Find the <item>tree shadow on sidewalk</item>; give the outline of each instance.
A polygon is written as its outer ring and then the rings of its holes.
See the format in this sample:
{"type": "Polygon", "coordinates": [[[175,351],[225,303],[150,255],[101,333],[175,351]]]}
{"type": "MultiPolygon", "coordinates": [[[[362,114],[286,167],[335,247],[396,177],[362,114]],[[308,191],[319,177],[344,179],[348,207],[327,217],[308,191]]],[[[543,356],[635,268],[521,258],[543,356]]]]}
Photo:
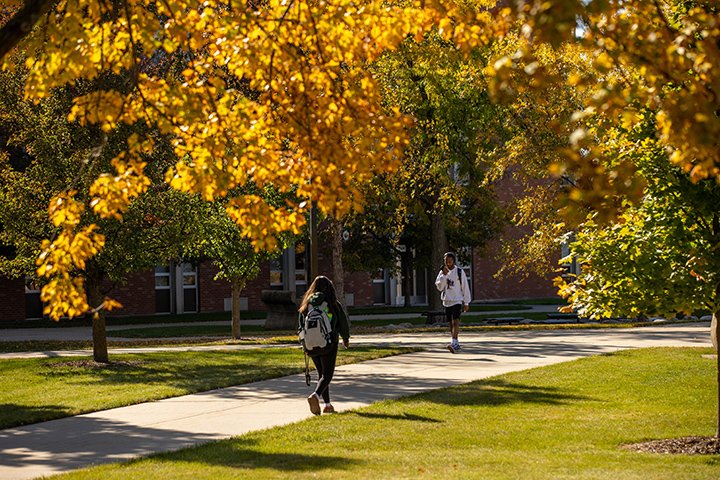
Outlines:
{"type": "Polygon", "coordinates": [[[55,472],[67,471],[99,463],[107,463],[150,454],[157,451],[174,450],[193,445],[218,439],[217,435],[210,435],[167,429],[141,427],[127,423],[89,416],[62,419],[13,429],[0,431],[0,470],[9,468],[48,467],[55,472]]]}

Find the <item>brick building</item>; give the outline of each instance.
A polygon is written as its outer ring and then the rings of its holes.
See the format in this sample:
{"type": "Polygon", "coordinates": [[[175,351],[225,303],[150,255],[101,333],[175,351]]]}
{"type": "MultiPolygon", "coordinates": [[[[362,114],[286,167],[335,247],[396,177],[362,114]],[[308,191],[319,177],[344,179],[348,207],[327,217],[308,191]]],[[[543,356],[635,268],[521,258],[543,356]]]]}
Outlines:
{"type": "MultiPolygon", "coordinates": [[[[149,315],[175,313],[230,311],[231,290],[229,282],[214,279],[218,269],[210,262],[202,262],[196,265],[189,263],[173,263],[129,276],[124,284],[114,286],[108,294],[122,303],[124,307],[113,313],[119,315],[149,315]]],[[[492,256],[498,249],[494,244],[484,251],[491,253],[485,257],[474,254],[472,265],[463,266],[470,280],[474,301],[525,299],[555,296],[555,291],[550,278],[531,277],[523,282],[509,278],[499,280],[492,277],[501,264],[492,256]]],[[[294,290],[298,299],[307,288],[307,252],[302,244],[297,249],[285,251],[280,259],[264,263],[258,276],[241,293],[241,310],[261,310],[265,308],[260,296],[263,289],[294,290]]],[[[378,271],[373,274],[365,272],[348,272],[344,284],[347,304],[354,306],[389,305],[402,305],[404,300],[399,281],[387,271],[378,271]]],[[[39,293],[32,284],[21,279],[0,279],[0,322],[37,318],[42,314],[39,293]]],[[[427,275],[434,279],[437,272],[417,272],[411,296],[412,304],[426,304],[427,275]]],[[[319,254],[320,273],[332,277],[332,264],[327,260],[331,256],[321,250],[319,254]]]]}

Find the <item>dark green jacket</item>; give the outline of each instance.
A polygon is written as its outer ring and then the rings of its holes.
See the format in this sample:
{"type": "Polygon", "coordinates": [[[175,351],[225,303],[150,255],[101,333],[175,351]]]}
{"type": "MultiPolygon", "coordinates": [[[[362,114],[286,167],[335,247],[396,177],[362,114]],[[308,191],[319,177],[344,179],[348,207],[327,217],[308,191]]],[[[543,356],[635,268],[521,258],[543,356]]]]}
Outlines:
{"type": "MultiPolygon", "coordinates": [[[[335,303],[335,305],[328,304],[328,310],[329,308],[333,340],[334,342],[338,343],[338,337],[341,337],[346,343],[349,339],[350,335],[350,327],[348,318],[343,308],[339,303],[335,303]]],[[[325,294],[321,292],[317,292],[311,296],[309,303],[314,306],[320,305],[325,299],[325,294]]],[[[302,329],[303,321],[303,312],[300,312],[298,320],[298,330],[302,329]]]]}

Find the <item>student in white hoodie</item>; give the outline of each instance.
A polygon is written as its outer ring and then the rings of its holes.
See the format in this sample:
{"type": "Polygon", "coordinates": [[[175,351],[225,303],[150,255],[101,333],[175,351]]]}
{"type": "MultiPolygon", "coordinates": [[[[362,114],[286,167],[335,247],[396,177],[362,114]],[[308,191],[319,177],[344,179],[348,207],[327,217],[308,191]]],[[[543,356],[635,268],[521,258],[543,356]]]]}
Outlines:
{"type": "Polygon", "coordinates": [[[467,312],[469,308],[469,304],[471,300],[471,295],[466,275],[462,271],[456,264],[456,257],[454,253],[449,252],[444,255],[444,264],[436,279],[435,284],[441,295],[446,314],[447,321],[450,325],[451,338],[451,342],[447,347],[451,353],[457,353],[461,348],[458,340],[459,328],[459,319],[463,311],[467,312]]]}

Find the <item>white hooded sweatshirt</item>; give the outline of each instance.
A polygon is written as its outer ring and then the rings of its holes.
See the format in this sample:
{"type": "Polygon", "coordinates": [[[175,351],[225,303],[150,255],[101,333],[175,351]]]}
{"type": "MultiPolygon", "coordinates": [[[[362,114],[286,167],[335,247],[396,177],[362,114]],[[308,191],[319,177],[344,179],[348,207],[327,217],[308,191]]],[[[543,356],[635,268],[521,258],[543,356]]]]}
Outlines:
{"type": "Polygon", "coordinates": [[[461,304],[469,305],[471,298],[470,290],[467,279],[467,275],[464,273],[460,274],[460,269],[456,266],[445,275],[441,269],[435,281],[436,288],[441,292],[442,301],[445,307],[461,304]]]}

